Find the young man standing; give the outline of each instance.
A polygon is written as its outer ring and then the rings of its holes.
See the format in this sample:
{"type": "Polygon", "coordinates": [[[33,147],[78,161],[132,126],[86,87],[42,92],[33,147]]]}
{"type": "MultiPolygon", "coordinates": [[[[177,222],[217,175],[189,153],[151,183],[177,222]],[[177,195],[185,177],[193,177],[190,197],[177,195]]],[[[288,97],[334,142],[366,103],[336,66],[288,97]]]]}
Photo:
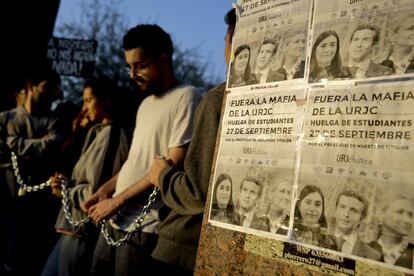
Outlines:
{"type": "MultiPolygon", "coordinates": [[[[158,228],[159,238],[155,249],[151,256],[158,261],[156,274],[167,273],[181,275],[193,275],[203,216],[214,154],[217,133],[220,121],[221,111],[225,88],[225,82],[208,91],[197,110],[195,121],[194,132],[184,163],[184,170],[159,157],[155,160],[151,170],[151,182],[160,188],[161,195],[166,206],[162,215],[160,224],[158,228]]],[[[235,10],[231,9],[227,14],[225,18],[228,27],[225,39],[225,62],[229,64],[231,49],[231,44],[236,22],[235,10]]]]}
{"type": "Polygon", "coordinates": [[[151,186],[148,172],[154,157],[158,154],[167,156],[172,164],[180,166],[184,160],[186,149],[192,135],[192,123],[194,112],[201,98],[193,86],[179,85],[175,77],[172,65],[173,46],[170,36],[157,25],[138,25],[127,32],[124,37],[123,44],[126,62],[130,68],[130,76],[136,83],[141,91],[150,95],[141,104],[138,110],[133,138],[127,161],[123,165],[118,175],[109,180],[88,199],[84,203],[84,207],[96,224],[116,214],[105,226],[113,239],[117,242],[130,232],[130,238],[126,240],[124,244],[118,247],[111,247],[105,237],[101,234],[97,243],[92,264],[91,275],[146,275],[152,272],[152,268],[150,256],[157,240],[158,211],[162,203],[159,196],[150,207],[139,228],[134,231],[133,222],[142,215],[143,207],[147,204],[148,190],[151,186]]]}
{"type": "Polygon", "coordinates": [[[6,239],[8,243],[4,271],[18,275],[38,275],[58,236],[53,232],[53,227],[59,208],[59,200],[54,199],[47,188],[46,182],[51,174],[57,169],[56,162],[64,138],[59,120],[52,114],[51,105],[59,96],[61,80],[59,75],[45,66],[40,66],[27,77],[24,86],[24,100],[23,104],[11,110],[0,113],[0,147],[5,151],[0,153],[5,159],[0,165],[0,181],[3,185],[1,197],[2,204],[7,203],[7,209],[0,209],[0,228],[5,229],[10,229],[9,235],[6,239]],[[11,157],[11,152],[15,153],[18,172],[13,167],[11,157]],[[19,176],[25,185],[19,183],[19,176]]]}

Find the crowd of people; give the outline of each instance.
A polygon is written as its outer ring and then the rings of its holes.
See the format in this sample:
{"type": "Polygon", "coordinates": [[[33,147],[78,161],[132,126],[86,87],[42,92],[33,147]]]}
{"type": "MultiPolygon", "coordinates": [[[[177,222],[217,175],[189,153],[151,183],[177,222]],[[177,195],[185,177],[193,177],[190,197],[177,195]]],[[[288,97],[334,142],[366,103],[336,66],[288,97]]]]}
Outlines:
{"type": "MultiPolygon", "coordinates": [[[[138,87],[138,91],[146,96],[138,108],[132,139],[128,139],[127,131],[121,127],[117,119],[115,104],[118,90],[116,81],[104,76],[97,76],[86,80],[83,89],[83,105],[80,110],[70,105],[60,106],[52,111],[52,103],[62,95],[60,76],[45,66],[39,66],[16,93],[16,108],[0,113],[0,144],[2,193],[0,221],[1,225],[1,275],[109,275],[162,274],[193,275],[201,226],[225,88],[224,82],[203,95],[193,86],[179,83],[175,76],[172,59],[174,47],[170,35],[156,24],[140,24],[128,30],[123,37],[123,49],[130,77],[138,87]]],[[[225,62],[229,63],[232,39],[236,21],[235,9],[231,9],[224,17],[228,27],[225,39],[225,62]]]]}
{"type": "MultiPolygon", "coordinates": [[[[0,179],[3,184],[0,191],[1,275],[109,275],[162,274],[193,275],[194,269],[226,84],[221,83],[203,95],[193,86],[179,83],[176,79],[172,60],[174,47],[170,35],[157,25],[141,24],[128,30],[123,37],[123,49],[130,77],[146,97],[138,108],[131,142],[126,131],[118,124],[114,104],[117,94],[116,81],[103,76],[97,76],[85,81],[83,89],[83,107],[67,118],[51,110],[52,103],[61,96],[59,75],[47,68],[40,67],[26,78],[24,85],[16,93],[16,108],[0,113],[0,179]]],[[[272,200],[260,215],[255,211],[266,187],[262,179],[247,175],[237,187],[229,174],[223,173],[215,178],[210,220],[287,236],[293,220],[292,240],[388,263],[412,268],[414,245],[404,239],[412,232],[413,204],[407,197],[397,197],[383,203],[381,207],[383,221],[377,239],[368,244],[359,237],[357,229],[366,215],[368,206],[364,196],[348,191],[339,194],[336,201],[334,231],[328,234],[329,225],[325,215],[326,204],[322,190],[317,185],[307,185],[301,189],[291,219],[292,180],[279,179],[270,192],[272,200]],[[239,195],[234,205],[234,194],[239,195]]],[[[314,81],[326,79],[358,78],[385,75],[411,70],[412,64],[403,66],[400,61],[406,42],[401,40],[401,32],[407,32],[406,25],[414,22],[412,15],[393,30],[395,43],[389,58],[380,65],[370,59],[371,48],[378,40],[377,29],[363,24],[353,31],[350,40],[350,66],[343,66],[340,54],[339,38],[335,31],[325,31],[315,40],[310,61],[310,78],[314,81]]],[[[272,62],[280,46],[274,39],[264,39],[258,49],[254,66],[251,65],[252,50],[248,44],[237,46],[230,66],[228,86],[233,87],[300,78],[304,76],[306,35],[302,30],[285,34],[281,50],[284,54],[277,69],[272,62]]],[[[224,16],[228,27],[225,39],[225,63],[230,64],[232,40],[236,22],[236,14],[234,8],[224,16]]]]}

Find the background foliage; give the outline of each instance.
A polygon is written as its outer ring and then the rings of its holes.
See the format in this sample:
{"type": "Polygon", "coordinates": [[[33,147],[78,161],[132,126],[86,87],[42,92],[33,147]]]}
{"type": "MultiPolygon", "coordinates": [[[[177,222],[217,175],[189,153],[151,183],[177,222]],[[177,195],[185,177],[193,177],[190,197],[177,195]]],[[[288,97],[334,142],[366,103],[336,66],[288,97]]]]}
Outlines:
{"type": "MultiPolygon", "coordinates": [[[[97,56],[95,70],[95,75],[105,75],[117,81],[124,94],[135,94],[135,85],[130,81],[126,70],[122,47],[122,38],[124,33],[129,29],[126,17],[121,10],[121,6],[122,0],[115,1],[93,0],[80,2],[81,9],[81,13],[71,18],[55,28],[55,36],[78,39],[95,39],[98,43],[97,56]]],[[[199,54],[198,49],[201,45],[191,49],[181,49],[175,42],[174,49],[173,63],[178,80],[183,83],[188,83],[197,87],[202,91],[206,91],[218,82],[219,78],[214,76],[214,73],[209,72],[209,64],[207,60],[199,54]]],[[[72,77],[63,77],[63,87],[66,101],[67,99],[76,103],[80,103],[82,99],[82,91],[83,79],[72,77]]],[[[142,23],[157,23],[155,22],[139,22],[142,23]]]]}

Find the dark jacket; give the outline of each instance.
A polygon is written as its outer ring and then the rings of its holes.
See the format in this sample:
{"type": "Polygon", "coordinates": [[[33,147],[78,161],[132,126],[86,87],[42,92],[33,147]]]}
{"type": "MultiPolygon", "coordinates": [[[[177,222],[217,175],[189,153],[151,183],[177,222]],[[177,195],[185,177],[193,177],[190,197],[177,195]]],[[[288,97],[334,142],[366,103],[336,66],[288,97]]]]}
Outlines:
{"type": "MultiPolygon", "coordinates": [[[[413,268],[413,257],[414,245],[411,243],[409,243],[405,250],[404,250],[400,256],[396,261],[394,265],[397,266],[405,267],[411,269],[413,268]]],[[[380,256],[380,261],[384,262],[383,251],[381,245],[376,242],[371,242],[370,245],[372,248],[379,252],[380,256]]]]}
{"type": "Polygon", "coordinates": [[[169,263],[192,269],[194,268],[206,199],[213,160],[217,134],[220,122],[221,110],[224,95],[225,85],[224,83],[208,91],[197,108],[192,139],[184,162],[184,171],[174,167],[169,167],[164,169],[159,176],[160,192],[165,205],[159,212],[160,219],[161,221],[158,228],[159,236],[158,242],[152,254],[155,259],[169,263]]]}
{"type": "Polygon", "coordinates": [[[54,172],[57,169],[56,162],[63,139],[62,131],[59,120],[51,115],[38,116],[34,116],[29,113],[22,107],[18,107],[11,110],[0,113],[0,180],[2,187],[0,188],[1,196],[0,200],[6,204],[5,209],[1,208],[0,213],[13,213],[17,204],[23,213],[32,212],[36,214],[45,214],[44,218],[56,216],[56,212],[49,206],[55,207],[55,204],[51,204],[54,200],[47,189],[40,190],[34,193],[25,193],[25,197],[17,197],[18,186],[11,163],[11,150],[16,154],[20,174],[24,182],[29,186],[38,185],[45,182],[54,172]]]}
{"type": "Polygon", "coordinates": [[[329,234],[324,233],[324,228],[317,227],[313,228],[308,227],[300,223],[295,222],[293,226],[292,236],[292,240],[301,242],[305,244],[308,244],[317,246],[334,250],[338,250],[338,249],[335,237],[329,234]]]}
{"type": "MultiPolygon", "coordinates": [[[[261,230],[261,219],[255,214],[253,214],[252,220],[251,220],[249,228],[259,230],[261,230]]],[[[240,226],[243,226],[243,217],[241,214],[237,213],[235,213],[232,220],[232,224],[240,226]]]]}
{"type": "MultiPolygon", "coordinates": [[[[391,69],[388,67],[381,65],[375,63],[371,61],[369,65],[365,74],[366,79],[367,78],[374,77],[387,76],[392,74],[392,69],[391,69]]],[[[356,78],[350,67],[344,67],[345,69],[350,71],[352,76],[352,78],[356,78]]]]}
{"type": "MultiPolygon", "coordinates": [[[[392,69],[394,75],[395,73],[395,67],[393,61],[388,58],[382,62],[381,65],[385,66],[392,69]]],[[[406,75],[408,73],[414,73],[414,59],[411,59],[405,71],[406,75]]]]}
{"type": "MultiPolygon", "coordinates": [[[[381,254],[376,250],[366,243],[362,241],[359,237],[357,237],[351,254],[357,256],[373,260],[380,260],[381,256],[381,254]]],[[[344,240],[340,238],[336,238],[337,245],[338,249],[338,251],[341,251],[342,245],[344,241],[344,240]]]]}
{"type": "MultiPolygon", "coordinates": [[[[297,71],[294,74],[293,79],[302,78],[304,77],[304,74],[305,62],[302,60],[298,67],[297,71]]],[[[287,77],[286,70],[282,67],[275,71],[283,75],[285,80],[287,79],[287,77]]]]}
{"type": "MultiPolygon", "coordinates": [[[[276,233],[277,234],[283,235],[287,235],[288,230],[289,226],[290,217],[286,215],[284,219],[280,221],[280,226],[277,228],[276,233]]],[[[258,230],[269,232],[271,231],[270,226],[270,221],[268,216],[266,215],[260,217],[260,221],[258,230]]]]}

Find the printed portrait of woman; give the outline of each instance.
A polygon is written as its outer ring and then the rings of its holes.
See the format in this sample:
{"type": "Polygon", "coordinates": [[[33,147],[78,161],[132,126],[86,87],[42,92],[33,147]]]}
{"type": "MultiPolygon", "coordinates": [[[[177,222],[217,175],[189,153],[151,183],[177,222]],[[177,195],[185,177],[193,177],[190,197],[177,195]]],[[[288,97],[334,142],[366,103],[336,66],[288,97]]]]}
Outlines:
{"type": "Polygon", "coordinates": [[[214,220],[219,222],[230,223],[232,218],[234,214],[234,206],[232,202],[232,198],[233,184],[230,175],[223,173],[218,176],[215,183],[213,195],[213,200],[211,210],[210,219],[214,220]]]}
{"type": "Polygon", "coordinates": [[[238,87],[252,84],[257,83],[257,81],[254,75],[255,74],[251,74],[251,67],[250,63],[251,49],[247,44],[242,44],[244,45],[239,46],[234,53],[234,59],[230,67],[229,83],[228,87],[238,87]]]}
{"type": "Polygon", "coordinates": [[[325,203],[324,196],[320,188],[314,185],[306,185],[301,191],[295,207],[295,215],[292,235],[292,239],[304,243],[335,250],[336,247],[334,238],[326,234],[327,225],[327,221],[325,217],[325,203]]]}
{"type": "Polygon", "coordinates": [[[414,14],[410,13],[402,16],[397,16],[392,23],[389,31],[388,36],[391,42],[391,48],[390,55],[380,64],[390,68],[393,70],[393,74],[399,74],[414,73],[414,14]]]}
{"type": "Polygon", "coordinates": [[[380,218],[379,235],[378,239],[370,244],[375,249],[381,254],[381,260],[388,264],[413,269],[413,258],[414,244],[409,241],[412,239],[414,220],[414,205],[413,200],[402,195],[388,194],[381,199],[379,214],[380,218]]]}
{"type": "Polygon", "coordinates": [[[295,31],[284,37],[284,41],[282,50],[284,55],[282,57],[282,62],[281,66],[277,71],[285,76],[284,80],[285,79],[290,80],[304,77],[304,71],[305,63],[304,59],[306,47],[306,33],[303,31],[295,31]]]}
{"type": "Polygon", "coordinates": [[[346,78],[350,78],[350,73],[344,69],[342,65],[342,61],[340,55],[340,45],[339,38],[336,32],[332,30],[328,30],[320,34],[316,40],[312,48],[310,63],[309,82],[318,82],[323,79],[330,80],[346,78]]]}
{"type": "Polygon", "coordinates": [[[282,235],[287,235],[289,227],[291,200],[291,194],[292,186],[291,182],[287,179],[282,179],[271,189],[270,194],[271,201],[269,203],[268,209],[265,215],[260,217],[260,221],[261,219],[259,230],[265,231],[282,235]]]}

